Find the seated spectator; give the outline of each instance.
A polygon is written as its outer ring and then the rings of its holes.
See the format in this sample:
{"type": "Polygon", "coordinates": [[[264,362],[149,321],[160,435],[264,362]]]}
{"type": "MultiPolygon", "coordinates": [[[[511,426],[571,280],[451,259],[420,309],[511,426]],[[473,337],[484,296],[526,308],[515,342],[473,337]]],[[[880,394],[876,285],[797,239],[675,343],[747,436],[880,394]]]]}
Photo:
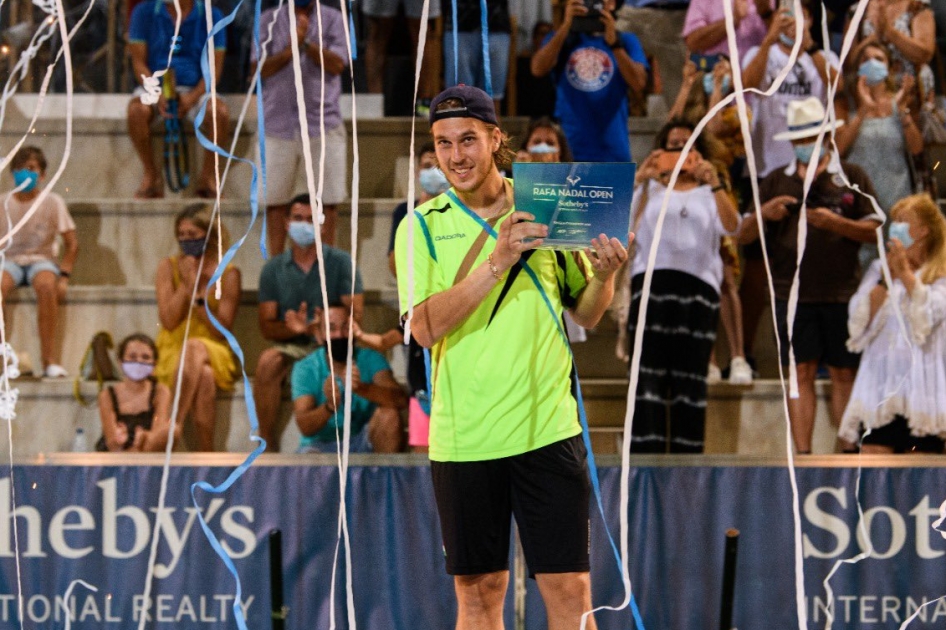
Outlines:
{"type": "Polygon", "coordinates": [[[739,220],[738,213],[725,186],[720,182],[717,170],[702,154],[706,149],[699,137],[690,153],[691,157],[672,189],[668,189],[670,172],[683,146],[692,134],[693,127],[684,121],[670,121],[658,133],[654,150],[639,168],[632,207],[635,250],[631,270],[630,304],[627,320],[627,337],[633,341],[636,331],[644,275],[651,249],[655,244],[655,226],[665,196],[670,195],[651,288],[643,345],[631,450],[637,453],[701,453],[704,445],[707,388],[706,371],[718,324],[719,294],[723,271],[719,250],[720,237],[735,232],[739,220]]]}
{"type": "MultiPolygon", "coordinates": [[[[783,367],[789,365],[789,352],[793,351],[797,366],[799,397],[787,400],[795,446],[799,453],[810,453],[816,406],[815,380],[820,362],[826,363],[831,382],[830,416],[837,427],[847,403],[858,365],[858,356],[845,347],[848,302],[856,291],[860,278],[859,249],[863,243],[872,241],[880,222],[865,197],[846,188],[836,172],[841,168],[850,181],[868,194],[874,195],[874,186],[861,168],[845,162],[833,161],[823,144],[806,202],[807,232],[804,255],[799,272],[798,301],[790,347],[787,321],[789,295],[798,265],[797,243],[804,183],[825,111],[819,98],[790,102],[787,115],[788,130],[774,139],[791,141],[795,157],[787,166],[771,173],[760,183],[761,212],[764,222],[761,232],[766,240],[776,300],[776,319],[783,367]]],[[[754,212],[746,216],[740,229],[740,242],[754,242],[761,234],[754,212]]],[[[831,131],[837,123],[827,125],[827,134],[831,131]]]]}
{"type": "MultiPolygon", "coordinates": [[[[193,119],[210,90],[201,75],[201,58],[209,32],[204,3],[193,0],[180,0],[181,23],[179,41],[174,45],[175,22],[179,18],[175,4],[161,0],[148,0],[135,6],[131,14],[128,37],[133,76],[140,82],[154,73],[168,67],[168,56],[173,44],[174,50],[170,65],[178,95],[178,116],[193,119]]],[[[135,194],[135,198],[159,198],[164,196],[162,171],[155,163],[151,142],[151,124],[156,113],[161,119],[168,116],[167,103],[163,95],[155,106],[143,104],[140,99],[145,90],[138,86],[128,108],[128,129],[130,137],[144,170],[141,185],[135,194]]],[[[216,108],[216,137],[218,145],[225,146],[229,127],[229,112],[224,102],[218,98],[215,103],[208,103],[204,131],[208,137],[214,137],[212,107],[216,108]]],[[[198,197],[211,198],[216,196],[214,153],[205,151],[201,170],[196,182],[196,193],[198,197]]],[[[225,29],[214,36],[214,65],[218,75],[223,66],[226,47],[225,29]]],[[[212,23],[222,20],[222,13],[215,6],[212,10],[212,23]]]]}
{"type": "MultiPolygon", "coordinates": [[[[450,186],[444,174],[440,169],[433,142],[425,142],[415,154],[415,186],[416,198],[413,207],[423,204],[449,189],[450,186]]],[[[392,274],[396,275],[394,257],[394,238],[397,227],[407,215],[408,205],[406,201],[399,204],[392,213],[392,227],[388,251],[389,267],[392,274]]]]}
{"type": "Polygon", "coordinates": [[[587,16],[588,9],[582,0],[568,0],[561,25],[545,39],[542,48],[533,55],[531,67],[533,75],[540,77],[551,73],[557,89],[556,116],[561,123],[576,161],[627,162],[631,160],[628,130],[628,89],[641,94],[647,82],[648,64],[638,38],[634,34],[617,32],[614,14],[618,7],[616,0],[604,0],[600,16],[601,28],[597,33],[572,32],[575,17],[587,16]]]}
{"type": "MultiPolygon", "coordinates": [[[[367,0],[361,3],[361,11],[367,18],[367,33],[365,53],[365,70],[368,93],[383,94],[385,90],[384,83],[389,42],[394,31],[399,8],[402,4],[411,40],[412,58],[410,68],[416,67],[416,61],[413,57],[417,52],[424,0],[367,0]]],[[[441,13],[439,1],[429,1],[427,34],[418,93],[418,115],[426,116],[425,108],[429,108],[430,99],[435,95],[439,78],[436,74],[436,60],[438,48],[433,40],[433,25],[441,13]]]]}
{"type": "MultiPolygon", "coordinates": [[[[267,247],[271,257],[282,253],[285,247],[288,206],[295,193],[297,183],[307,177],[302,133],[308,134],[315,178],[319,177],[319,159],[324,147],[325,157],[321,200],[324,219],[321,236],[324,243],[334,246],[338,205],[347,198],[347,135],[340,104],[342,74],[347,68],[346,26],[340,10],[309,0],[300,0],[267,10],[260,18],[261,32],[273,32],[265,41],[266,57],[261,69],[266,161],[267,247]],[[306,125],[306,130],[301,130],[291,45],[290,8],[295,14],[306,125]]],[[[250,56],[254,70],[258,60],[255,46],[250,56]]]]}
{"type": "Polygon", "coordinates": [[[156,342],[158,352],[155,375],[159,382],[174,388],[180,373],[180,399],[176,422],[180,428],[189,414],[194,424],[196,441],[195,451],[214,451],[214,431],[216,415],[216,399],[218,390],[231,391],[238,372],[237,362],[224,337],[211,322],[207,313],[208,308],[220,325],[232,332],[241,293],[240,270],[230,264],[220,278],[221,298],[216,297],[215,285],[208,288],[208,283],[217,269],[218,246],[227,249],[226,234],[218,229],[209,206],[198,205],[189,207],[178,214],[175,221],[175,230],[181,254],[161,260],[155,280],[159,318],[161,327],[156,342]],[[185,348],[183,370],[180,365],[185,348]]]}
{"type": "MultiPolygon", "coordinates": [[[[78,253],[78,243],[75,224],[61,196],[51,191],[36,212],[6,244],[2,283],[2,296],[5,304],[11,290],[19,286],[32,286],[36,294],[38,328],[43,370],[42,375],[51,378],[65,377],[68,373],[61,365],[56,339],[60,303],[65,299],[69,281],[78,253]],[[63,249],[61,260],[58,255],[57,236],[62,238],[63,249]]],[[[27,213],[40,195],[40,184],[45,178],[47,162],[43,153],[38,147],[24,146],[16,152],[9,163],[16,188],[4,196],[3,204],[9,223],[0,220],[0,234],[7,234],[7,225],[16,225],[27,213]]]]}
{"type": "MultiPolygon", "coordinates": [[[[448,0],[442,3],[444,17],[443,44],[445,85],[449,87],[460,84],[470,85],[486,90],[485,62],[483,52],[481,21],[481,0],[448,0]],[[455,45],[453,26],[453,2],[457,5],[457,40],[455,45]]],[[[487,5],[489,67],[492,96],[497,113],[501,102],[504,98],[508,73],[511,29],[508,0],[491,0],[487,5]]]]}
{"type": "Polygon", "coordinates": [[[529,161],[536,162],[572,162],[574,159],[565,134],[561,126],[554,122],[548,117],[541,117],[531,121],[525,135],[523,147],[529,154],[529,161]]]}
{"type": "MultiPolygon", "coordinates": [[[[320,345],[313,336],[321,326],[317,316],[323,305],[319,265],[319,251],[316,246],[311,202],[307,193],[296,197],[290,203],[286,229],[291,242],[288,250],[270,259],[263,268],[259,282],[259,325],[264,338],[277,344],[260,353],[254,377],[253,391],[260,428],[260,435],[266,440],[268,451],[278,451],[276,428],[282,395],[282,387],[294,363],[315,351],[320,345]]],[[[352,262],[349,253],[324,244],[323,261],[329,303],[341,303],[354,309],[356,323],[361,321],[364,302],[360,275],[356,275],[353,289],[351,276],[352,262]]]]}
{"type": "MultiPolygon", "coordinates": [[[[910,159],[923,151],[923,138],[909,111],[906,92],[897,93],[889,69],[889,59],[886,47],[875,43],[867,43],[860,48],[855,56],[857,71],[852,98],[839,98],[836,103],[837,117],[847,123],[836,131],[835,138],[839,151],[848,161],[861,167],[875,185],[878,203],[884,212],[888,213],[896,202],[911,194],[912,188],[910,159]]],[[[905,79],[905,85],[912,85],[913,77],[905,79]]]]}
{"type": "MultiPolygon", "coordinates": [[[[803,8],[804,19],[803,38],[796,62],[776,93],[766,97],[753,97],[751,101],[753,111],[752,140],[759,179],[763,178],[773,171],[793,161],[792,144],[777,139],[777,134],[786,131],[785,113],[790,102],[816,96],[825,105],[828,82],[833,80],[839,63],[834,53],[817,49],[811,36],[811,17],[808,8],[803,8]]],[[[746,88],[769,89],[779,73],[787,64],[795,42],[795,18],[790,9],[780,9],[773,18],[769,29],[760,45],[749,50],[742,59],[743,83],[746,88]]]]}
{"type": "MultiPolygon", "coordinates": [[[[170,425],[171,392],[166,385],[155,380],[153,373],[158,355],[157,347],[151,338],[141,333],[136,333],[125,338],[118,346],[118,354],[123,376],[119,383],[107,387],[99,393],[98,404],[103,434],[96,445],[96,451],[127,452],[157,452],[166,449],[170,425]]],[[[176,439],[180,438],[182,425],[178,424],[176,428],[176,439]]]]}
{"type": "MultiPolygon", "coordinates": [[[[349,307],[339,303],[330,305],[327,312],[330,334],[328,342],[294,365],[292,372],[292,394],[295,419],[302,435],[299,452],[337,452],[344,422],[344,393],[348,349],[349,307]],[[327,353],[330,346],[334,370],[334,383],[327,353]]],[[[351,452],[395,453],[401,450],[403,435],[399,411],[407,407],[407,396],[395,380],[386,359],[379,352],[366,348],[353,348],[354,363],[351,367],[351,452]]]]}
{"type": "Polygon", "coordinates": [[[928,195],[913,195],[898,201],[892,210],[888,256],[892,285],[886,286],[879,259],[871,264],[849,306],[849,350],[862,353],[861,365],[838,434],[844,440],[856,443],[864,432],[861,451],[865,453],[943,453],[946,430],[946,301],[946,221],[936,204],[928,195]],[[901,310],[907,331],[905,338],[893,309],[901,310]]]}
{"type": "MultiPolygon", "coordinates": [[[[688,50],[704,55],[729,54],[723,4],[716,0],[689,0],[682,35],[688,50]]],[[[732,7],[738,52],[741,56],[754,46],[760,45],[765,36],[774,13],[773,0],[735,0],[732,7]]]]}

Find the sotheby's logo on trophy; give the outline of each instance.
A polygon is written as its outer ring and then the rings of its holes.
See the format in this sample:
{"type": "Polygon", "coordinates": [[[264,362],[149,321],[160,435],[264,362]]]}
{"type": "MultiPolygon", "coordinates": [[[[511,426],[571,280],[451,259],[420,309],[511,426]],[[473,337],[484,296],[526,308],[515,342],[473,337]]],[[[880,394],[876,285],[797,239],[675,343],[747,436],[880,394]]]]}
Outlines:
{"type": "Polygon", "coordinates": [[[635,163],[535,163],[523,162],[513,164],[513,172],[516,209],[534,214],[536,222],[549,225],[549,235],[544,241],[542,248],[565,250],[581,249],[589,246],[592,239],[602,234],[619,239],[626,247],[630,223],[631,204],[636,167],[635,163]]]}

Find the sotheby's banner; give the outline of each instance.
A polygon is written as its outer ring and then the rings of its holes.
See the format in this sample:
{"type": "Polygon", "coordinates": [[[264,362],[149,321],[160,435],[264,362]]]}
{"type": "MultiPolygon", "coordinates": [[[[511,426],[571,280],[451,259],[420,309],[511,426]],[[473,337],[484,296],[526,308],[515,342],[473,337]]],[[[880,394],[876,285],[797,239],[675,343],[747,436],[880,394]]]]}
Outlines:
{"type": "MultiPolygon", "coordinates": [[[[159,467],[19,466],[0,478],[0,628],[20,627],[15,548],[19,548],[24,628],[63,628],[68,613],[74,629],[135,628],[143,615],[149,628],[233,628],[234,581],[203,536],[188,496],[195,480],[223,481],[229,468],[171,467],[166,511],[155,515],[161,472],[159,467]],[[153,590],[147,601],[143,596],[152,533],[158,520],[161,525],[153,590]],[[98,587],[97,593],[77,584],[67,602],[61,597],[76,578],[98,587]]],[[[630,480],[631,577],[645,624],[651,630],[715,628],[718,623],[725,529],[740,529],[734,623],[740,629],[796,628],[791,492],[786,470],[774,467],[655,467],[632,469],[630,480]]],[[[333,466],[253,466],[227,495],[199,496],[205,518],[233,558],[243,581],[240,605],[251,629],[271,628],[267,536],[274,527],[282,530],[288,629],[329,628],[332,561],[336,550],[338,475],[333,466]]],[[[445,575],[438,523],[426,466],[356,466],[351,469],[348,497],[356,616],[359,629],[382,630],[453,627],[455,609],[452,581],[445,575]]],[[[946,594],[946,540],[930,527],[946,492],[946,469],[938,468],[864,469],[860,503],[874,557],[841,568],[830,582],[836,597],[833,628],[894,629],[923,603],[946,594]]],[[[859,531],[855,490],[856,468],[799,468],[808,628],[826,628],[826,595],[822,582],[837,560],[858,555],[869,543],[859,531]]],[[[592,511],[594,603],[615,605],[623,599],[620,577],[597,513],[592,511]]],[[[601,468],[602,490],[612,533],[617,531],[619,468],[601,468]]],[[[530,582],[526,611],[527,629],[538,630],[547,626],[535,584],[530,582]]],[[[946,602],[927,607],[911,628],[946,628],[946,602]]],[[[634,628],[629,612],[599,613],[598,626],[604,630],[634,628]]],[[[347,629],[343,561],[337,570],[336,627],[347,629]]],[[[514,628],[510,596],[505,627],[514,628]]]]}

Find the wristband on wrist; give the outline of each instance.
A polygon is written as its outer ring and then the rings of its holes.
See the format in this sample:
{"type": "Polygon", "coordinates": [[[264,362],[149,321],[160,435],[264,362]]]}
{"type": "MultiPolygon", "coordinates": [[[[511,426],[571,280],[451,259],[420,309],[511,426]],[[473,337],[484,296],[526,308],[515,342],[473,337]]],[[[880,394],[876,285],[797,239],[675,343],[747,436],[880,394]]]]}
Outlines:
{"type": "Polygon", "coordinates": [[[60,271],[59,273],[60,277],[70,278],[71,276],[71,271],[61,270],[60,271]]]}
{"type": "Polygon", "coordinates": [[[619,37],[613,44],[609,44],[609,48],[613,50],[619,50],[623,49],[623,44],[619,37]]]}
{"type": "Polygon", "coordinates": [[[712,192],[724,191],[726,190],[726,186],[724,184],[720,183],[715,186],[712,187],[712,192]]]}

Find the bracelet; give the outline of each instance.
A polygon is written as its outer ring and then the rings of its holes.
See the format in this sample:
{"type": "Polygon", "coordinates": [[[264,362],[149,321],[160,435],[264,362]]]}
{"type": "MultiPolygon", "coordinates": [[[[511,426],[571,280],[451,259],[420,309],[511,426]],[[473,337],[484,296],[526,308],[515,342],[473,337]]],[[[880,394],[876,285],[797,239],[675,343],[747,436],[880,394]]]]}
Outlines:
{"type": "Polygon", "coordinates": [[[623,43],[619,38],[614,44],[610,44],[609,47],[612,50],[620,50],[624,49],[623,43]]]}
{"type": "Polygon", "coordinates": [[[494,278],[501,282],[503,281],[503,277],[498,268],[494,263],[492,259],[492,253],[487,254],[487,263],[490,271],[494,278]]]}
{"type": "Polygon", "coordinates": [[[71,276],[71,272],[63,270],[60,270],[59,273],[60,277],[70,278],[71,276]]]}
{"type": "Polygon", "coordinates": [[[721,183],[716,186],[712,187],[711,190],[714,194],[715,193],[719,191],[725,191],[727,187],[723,184],[721,183]]]}

